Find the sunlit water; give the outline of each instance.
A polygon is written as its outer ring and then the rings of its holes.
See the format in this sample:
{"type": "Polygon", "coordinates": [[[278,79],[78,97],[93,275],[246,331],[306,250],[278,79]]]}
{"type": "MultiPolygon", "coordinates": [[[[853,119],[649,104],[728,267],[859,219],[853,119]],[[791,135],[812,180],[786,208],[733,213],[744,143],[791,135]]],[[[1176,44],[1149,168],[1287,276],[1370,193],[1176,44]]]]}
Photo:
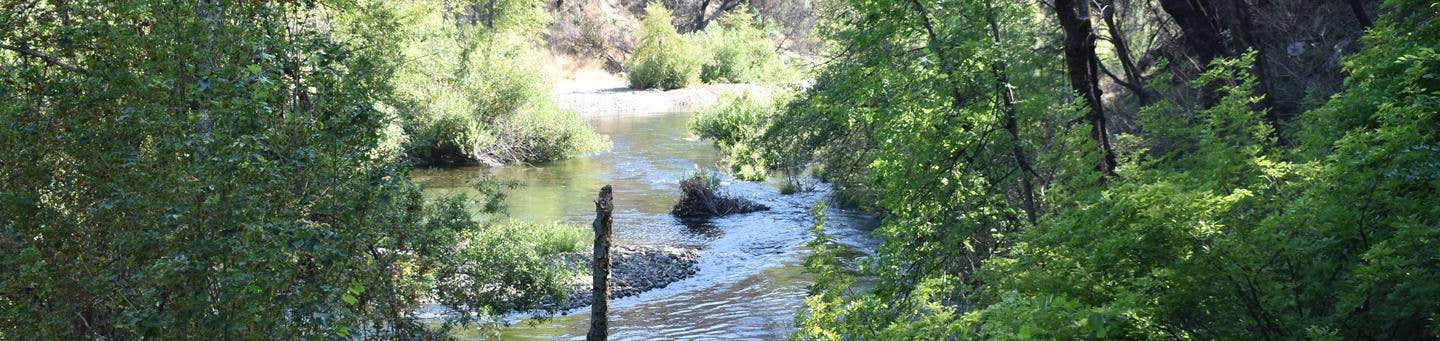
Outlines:
{"type": "MultiPolygon", "coordinates": [[[[794,330],[794,316],[801,306],[810,277],[803,272],[801,260],[808,252],[804,244],[812,238],[807,228],[814,222],[808,210],[829,195],[824,185],[816,185],[816,190],[781,196],[775,184],[738,181],[727,178],[722,187],[728,193],[771,206],[771,211],[732,216],[701,222],[678,220],[667,213],[678,198],[677,181],[702,167],[714,167],[720,156],[714,147],[686,132],[687,114],[618,118],[591,122],[600,133],[610,136],[615,145],[609,152],[533,167],[510,167],[488,170],[477,168],[415,171],[415,179],[426,186],[428,196],[467,191],[472,180],[487,173],[521,184],[507,192],[508,213],[514,218],[534,222],[564,221],[586,227],[593,216],[593,201],[598,189],[608,183],[615,187],[614,233],[618,244],[669,245],[701,248],[697,275],[640,295],[611,301],[610,335],[616,339],[783,339],[794,330]]],[[[543,322],[520,322],[501,333],[504,339],[583,339],[588,327],[588,309],[582,308],[543,322]]],[[[827,213],[827,232],[837,243],[866,253],[877,243],[867,232],[874,220],[862,214],[830,208],[827,213]]]]}

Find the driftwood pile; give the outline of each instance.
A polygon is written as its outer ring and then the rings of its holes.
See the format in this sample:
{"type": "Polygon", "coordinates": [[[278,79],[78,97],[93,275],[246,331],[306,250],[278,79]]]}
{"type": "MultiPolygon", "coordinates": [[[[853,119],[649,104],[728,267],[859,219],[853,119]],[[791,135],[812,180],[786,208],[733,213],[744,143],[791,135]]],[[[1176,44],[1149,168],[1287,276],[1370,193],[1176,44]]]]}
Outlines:
{"type": "Polygon", "coordinates": [[[707,218],[727,215],[769,210],[769,207],[741,198],[734,198],[717,193],[718,182],[702,176],[695,176],[682,180],[679,184],[682,194],[681,198],[672,209],[671,215],[681,218],[707,218]]]}

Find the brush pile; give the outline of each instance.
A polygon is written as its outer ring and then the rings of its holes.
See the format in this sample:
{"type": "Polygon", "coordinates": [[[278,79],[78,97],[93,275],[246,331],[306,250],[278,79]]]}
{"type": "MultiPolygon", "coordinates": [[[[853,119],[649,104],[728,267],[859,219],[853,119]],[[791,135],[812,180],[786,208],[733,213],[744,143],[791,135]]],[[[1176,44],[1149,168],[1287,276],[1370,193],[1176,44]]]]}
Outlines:
{"type": "Polygon", "coordinates": [[[672,209],[672,215],[681,218],[707,218],[727,215],[769,210],[769,207],[745,199],[729,197],[718,192],[719,182],[718,176],[709,172],[699,172],[679,182],[682,194],[681,198],[672,209]]]}

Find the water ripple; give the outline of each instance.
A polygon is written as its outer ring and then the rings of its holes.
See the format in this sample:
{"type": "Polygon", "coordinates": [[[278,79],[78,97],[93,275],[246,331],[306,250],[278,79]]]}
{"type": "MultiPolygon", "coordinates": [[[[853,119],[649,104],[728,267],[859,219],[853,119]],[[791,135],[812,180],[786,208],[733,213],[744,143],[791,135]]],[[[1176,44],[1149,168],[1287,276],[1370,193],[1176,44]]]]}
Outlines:
{"type": "MultiPolygon", "coordinates": [[[[541,167],[512,167],[491,171],[495,176],[525,184],[510,192],[510,211],[516,218],[540,222],[560,220],[587,226],[593,215],[592,197],[603,184],[614,184],[616,192],[615,230],[618,243],[691,246],[701,248],[697,275],[662,288],[611,302],[610,335],[615,339],[713,339],[782,340],[794,329],[794,316],[803,303],[806,286],[812,281],[801,266],[812,220],[808,211],[818,201],[827,200],[829,188],[818,184],[814,191],[782,196],[772,184],[725,179],[722,186],[727,193],[767,205],[773,210],[703,221],[673,219],[667,211],[678,198],[676,183],[697,168],[717,164],[719,153],[705,141],[684,138],[686,114],[654,117],[634,117],[594,123],[599,131],[612,137],[614,149],[581,159],[563,161],[541,167]]],[[[502,332],[505,339],[530,340],[583,339],[588,325],[588,310],[583,308],[543,322],[518,324],[502,332]]],[[[840,243],[868,253],[877,242],[868,234],[874,220],[863,214],[830,208],[827,213],[829,223],[826,231],[840,243]]],[[[428,185],[427,194],[462,188],[464,178],[480,176],[482,169],[418,172],[417,180],[428,185]]]]}

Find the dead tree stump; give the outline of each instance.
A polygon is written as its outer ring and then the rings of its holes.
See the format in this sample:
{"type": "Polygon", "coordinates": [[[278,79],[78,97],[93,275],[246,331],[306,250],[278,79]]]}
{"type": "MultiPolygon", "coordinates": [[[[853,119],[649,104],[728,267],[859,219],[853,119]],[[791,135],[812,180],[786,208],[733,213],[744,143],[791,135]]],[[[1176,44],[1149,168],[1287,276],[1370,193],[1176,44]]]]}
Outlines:
{"type": "Polygon", "coordinates": [[[612,189],[610,185],[606,185],[601,189],[595,202],[596,217],[592,225],[594,232],[592,283],[592,301],[590,330],[587,335],[587,341],[608,340],[608,304],[609,292],[608,279],[611,269],[610,256],[612,217],[613,206],[612,199],[612,189]]]}

